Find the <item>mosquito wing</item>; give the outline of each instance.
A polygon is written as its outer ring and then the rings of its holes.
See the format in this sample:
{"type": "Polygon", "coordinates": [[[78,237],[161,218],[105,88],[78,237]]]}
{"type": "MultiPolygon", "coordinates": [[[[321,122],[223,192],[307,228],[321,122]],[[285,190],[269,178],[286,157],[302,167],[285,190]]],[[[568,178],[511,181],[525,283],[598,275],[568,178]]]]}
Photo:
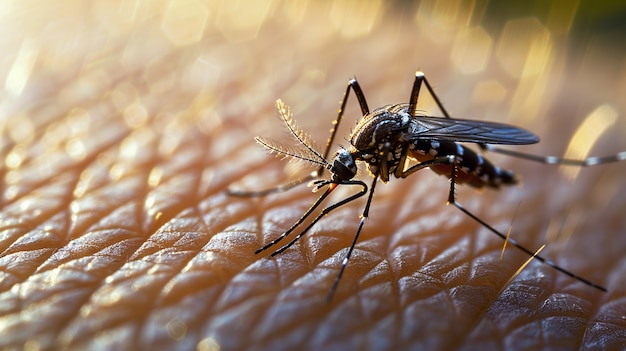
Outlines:
{"type": "Polygon", "coordinates": [[[420,116],[411,120],[410,139],[436,139],[457,142],[466,142],[490,144],[507,144],[514,145],[531,144],[539,142],[539,138],[534,134],[521,128],[501,123],[471,120],[445,118],[420,116]]]}

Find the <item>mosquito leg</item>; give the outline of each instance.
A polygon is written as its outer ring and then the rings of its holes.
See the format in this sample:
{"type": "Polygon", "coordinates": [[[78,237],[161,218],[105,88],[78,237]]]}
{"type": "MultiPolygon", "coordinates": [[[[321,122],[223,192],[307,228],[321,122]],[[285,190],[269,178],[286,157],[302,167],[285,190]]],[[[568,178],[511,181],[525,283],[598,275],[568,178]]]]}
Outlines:
{"type": "Polygon", "coordinates": [[[302,216],[300,220],[278,238],[257,251],[257,253],[273,245],[286,236],[306,218],[323,199],[339,185],[357,185],[363,188],[357,193],[325,208],[321,212],[316,218],[293,239],[288,243],[271,254],[271,256],[275,256],[283,252],[294,244],[314,225],[323,217],[335,209],[344,205],[364,195],[368,190],[367,185],[361,181],[357,180],[350,180],[346,181],[343,181],[339,183],[330,183],[329,187],[326,191],[306,213],[302,216]]]}
{"type": "Polygon", "coordinates": [[[574,166],[593,166],[601,164],[621,161],[626,160],[626,151],[621,152],[614,155],[601,157],[591,157],[581,160],[570,159],[553,156],[541,156],[503,149],[491,145],[479,144],[482,150],[504,154],[510,156],[546,164],[550,164],[574,166]]]}
{"type": "Polygon", "coordinates": [[[365,222],[369,215],[369,211],[378,177],[375,177],[372,183],[366,204],[363,212],[361,216],[360,222],[352,242],[347,252],[342,261],[340,269],[327,296],[327,301],[331,301],[336,291],[339,282],[347,266],[365,222]]]}
{"type": "Polygon", "coordinates": [[[247,191],[227,188],[226,193],[231,196],[242,197],[261,197],[273,193],[283,192],[291,189],[299,185],[310,181],[319,177],[320,175],[320,171],[315,171],[310,174],[301,178],[279,186],[271,188],[255,191],[247,191]]]}
{"type": "Polygon", "coordinates": [[[385,142],[382,148],[378,155],[379,161],[378,169],[377,174],[384,183],[388,182],[390,173],[389,168],[388,161],[388,157],[390,154],[391,146],[390,142],[385,142]]]}
{"type": "Polygon", "coordinates": [[[443,156],[435,158],[434,159],[422,162],[415,165],[406,170],[401,170],[403,163],[400,164],[396,170],[395,174],[397,178],[405,178],[419,170],[432,166],[438,165],[442,165],[453,164],[456,159],[454,155],[446,155],[448,156],[443,156]]]}
{"type": "MultiPolygon", "coordinates": [[[[262,247],[255,251],[255,254],[262,252],[281,241],[281,240],[287,236],[305,220],[319,205],[336,187],[336,183],[328,183],[331,185],[325,191],[309,208],[300,218],[300,219],[293,224],[290,228],[275,239],[262,247]]],[[[322,184],[318,186],[323,186],[326,184],[322,184]]]]}
{"type": "Polygon", "coordinates": [[[416,115],[416,110],[417,102],[421,86],[423,82],[427,88],[427,89],[434,100],[443,114],[445,118],[450,118],[449,114],[434,91],[434,90],[426,78],[423,72],[417,71],[411,94],[409,102],[409,112],[414,118],[416,115]]]}
{"type": "Polygon", "coordinates": [[[338,127],[344,114],[345,108],[346,108],[351,89],[356,96],[363,116],[369,114],[369,108],[364,94],[362,89],[359,84],[356,78],[354,78],[349,81],[347,86],[339,109],[337,118],[333,121],[333,125],[330,136],[327,141],[326,149],[323,155],[326,160],[330,152],[330,148],[333,143],[336,133],[338,127]]]}
{"type": "Polygon", "coordinates": [[[455,190],[456,166],[454,166],[451,175],[451,185],[448,199],[448,203],[453,205],[465,214],[493,233],[525,253],[537,260],[581,282],[604,292],[608,291],[607,289],[590,281],[563,268],[562,268],[555,263],[538,255],[535,251],[529,250],[510,237],[500,232],[465,208],[455,200],[455,190]]]}
{"type": "Polygon", "coordinates": [[[409,107],[408,111],[411,116],[414,117],[416,116],[416,108],[419,95],[422,83],[425,79],[423,72],[417,70],[409,101],[409,107]]]}

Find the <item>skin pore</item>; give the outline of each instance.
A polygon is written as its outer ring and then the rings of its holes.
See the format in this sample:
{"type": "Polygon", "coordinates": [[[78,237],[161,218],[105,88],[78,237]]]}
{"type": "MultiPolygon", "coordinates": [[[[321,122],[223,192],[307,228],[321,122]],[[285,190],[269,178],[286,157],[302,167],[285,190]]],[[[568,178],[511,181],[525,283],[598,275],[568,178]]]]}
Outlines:
{"type": "MultiPolygon", "coordinates": [[[[274,102],[279,97],[292,108],[296,122],[323,147],[348,79],[358,76],[371,108],[407,101],[416,69],[424,70],[453,117],[493,120],[518,125],[539,134],[543,143],[518,149],[542,155],[562,155],[580,124],[593,112],[619,115],[590,153],[599,156],[624,151],[624,85],[596,55],[573,73],[563,72],[567,56],[559,39],[537,34],[538,20],[523,22],[535,36],[525,42],[520,35],[518,53],[507,52],[497,33],[485,33],[457,21],[381,8],[342,9],[330,6],[231,9],[213,4],[110,6],[104,1],[79,6],[72,1],[61,1],[32,13],[16,4],[4,26],[14,29],[3,44],[8,55],[2,69],[5,86],[2,108],[3,194],[0,212],[0,346],[30,349],[275,349],[409,349],[486,349],[617,348],[626,336],[624,266],[626,189],[623,185],[624,163],[583,169],[572,179],[572,171],[487,153],[486,157],[521,175],[523,186],[478,192],[462,185],[457,191],[458,202],[504,233],[512,223],[511,236],[531,249],[548,243],[541,255],[609,289],[605,294],[538,263],[532,263],[507,285],[528,257],[510,246],[500,259],[503,242],[446,202],[449,186],[447,179],[427,170],[377,186],[368,221],[332,302],[325,300],[358,224],[365,199],[353,202],[326,216],[293,247],[273,258],[253,252],[289,228],[317,197],[305,186],[255,199],[230,197],[224,194],[229,185],[257,190],[288,182],[313,169],[273,158],[253,141],[256,134],[291,143],[275,113],[274,102]]],[[[352,97],[336,138],[343,146],[359,116],[359,107],[352,97]]],[[[359,190],[346,187],[336,190],[328,205],[359,190]]],[[[432,102],[425,98],[418,108],[435,112],[432,102]]],[[[368,184],[372,183],[363,167],[357,176],[368,184]]]]}

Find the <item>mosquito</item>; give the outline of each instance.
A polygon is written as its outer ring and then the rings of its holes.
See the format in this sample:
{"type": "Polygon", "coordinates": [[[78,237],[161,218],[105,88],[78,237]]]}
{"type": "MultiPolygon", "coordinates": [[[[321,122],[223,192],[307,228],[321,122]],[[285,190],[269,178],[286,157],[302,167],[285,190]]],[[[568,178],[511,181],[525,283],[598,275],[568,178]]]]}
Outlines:
{"type": "Polygon", "coordinates": [[[533,252],[494,228],[457,202],[455,196],[455,185],[466,184],[476,188],[487,187],[497,189],[503,186],[516,184],[518,180],[514,172],[499,168],[479,154],[458,143],[476,143],[482,149],[542,163],[581,166],[592,166],[626,159],[626,151],[608,157],[594,157],[578,160],[550,156],[544,157],[498,148],[490,144],[519,145],[539,143],[539,139],[535,134],[518,127],[500,123],[451,118],[423,73],[417,71],[408,103],[392,104],[370,111],[364,93],[355,77],[349,81],[323,153],[319,152],[311,136],[297,126],[288,106],[278,99],[276,104],[280,118],[297,142],[296,146],[286,146],[267,138],[259,137],[254,138],[263,147],[280,157],[301,161],[317,167],[315,171],[292,182],[268,189],[257,191],[226,190],[230,195],[244,197],[255,197],[288,190],[294,187],[308,182],[315,192],[324,189],[322,193],[295,223],[275,239],[255,251],[257,255],[271,248],[293,233],[297,233],[291,240],[271,253],[274,257],[292,246],[322,218],[334,210],[366,195],[367,199],[354,237],[326,299],[332,299],[352,254],[369,212],[376,184],[380,180],[386,184],[392,175],[398,178],[405,178],[418,171],[427,168],[450,178],[450,187],[447,201],[468,216],[493,233],[532,257],[571,277],[599,290],[606,292],[605,288],[567,270],[533,252]],[[356,96],[363,116],[350,134],[350,148],[340,147],[331,158],[328,157],[351,92],[356,96]],[[424,84],[444,117],[431,117],[418,114],[417,105],[420,90],[424,84]],[[353,194],[325,207],[307,225],[303,224],[334,190],[340,186],[350,186],[358,188],[353,194]],[[357,162],[364,162],[373,180],[370,187],[364,182],[354,178],[357,173],[357,162]],[[329,178],[322,177],[326,170],[331,174],[329,178]]]}

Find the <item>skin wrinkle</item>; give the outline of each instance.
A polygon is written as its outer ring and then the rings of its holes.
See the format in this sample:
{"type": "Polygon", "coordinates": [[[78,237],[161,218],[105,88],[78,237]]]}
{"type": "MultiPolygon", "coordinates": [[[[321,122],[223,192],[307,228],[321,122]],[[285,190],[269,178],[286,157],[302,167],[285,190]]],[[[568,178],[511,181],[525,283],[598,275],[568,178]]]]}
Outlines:
{"type": "MultiPolygon", "coordinates": [[[[196,244],[197,249],[194,249],[193,255],[189,255],[189,259],[185,261],[180,264],[181,270],[185,268],[189,263],[191,261],[195,259],[195,255],[200,252],[202,248],[209,244],[209,242],[215,237],[213,236],[200,235],[189,243],[192,244],[202,238],[203,236],[206,237],[206,241],[200,244],[196,244]]],[[[207,228],[215,228],[215,224],[211,225],[205,222],[200,221],[204,227],[205,230],[199,232],[201,233],[204,232],[206,233],[211,231],[207,230],[207,228]]],[[[172,279],[176,279],[177,276],[173,275],[171,279],[163,284],[164,287],[172,282],[172,279]]],[[[172,238],[176,240],[176,242],[173,247],[179,246],[175,244],[179,243],[181,239],[174,237],[172,238]]],[[[227,220],[226,223],[221,226],[225,227],[229,224],[227,220]]],[[[195,212],[194,210],[194,214],[200,214],[202,211],[195,212]]],[[[222,230],[218,230],[218,232],[223,232],[223,228],[222,230]]],[[[165,250],[168,246],[164,246],[165,250]]],[[[189,210],[184,212],[189,213],[189,210]]],[[[198,217],[203,218],[203,215],[198,217]]],[[[196,218],[194,215],[192,218],[196,218]]],[[[230,262],[235,262],[231,260],[230,262]]]]}
{"type": "MultiPolygon", "coordinates": [[[[164,287],[167,283],[167,279],[163,284],[164,287]]],[[[183,266],[182,264],[181,267],[183,266]]]]}
{"type": "MultiPolygon", "coordinates": [[[[461,349],[479,345],[519,349],[532,330],[542,331],[543,339],[533,340],[533,347],[556,347],[564,337],[554,336],[561,316],[566,335],[575,335],[574,347],[612,342],[624,332],[620,300],[620,254],[586,251],[583,245],[611,240],[618,248],[622,241],[606,234],[623,228],[620,195],[577,228],[571,245],[544,254],[565,267],[608,286],[611,291],[604,296],[541,264],[532,264],[498,297],[497,290],[527,257],[511,248],[498,260],[502,242],[451,206],[445,206],[447,180],[426,171],[377,187],[369,219],[334,301],[325,305],[325,297],[356,227],[364,202],[358,200],[325,217],[293,247],[273,259],[253,252],[290,226],[315,198],[306,187],[257,200],[226,197],[222,192],[231,183],[274,185],[289,179],[283,162],[262,155],[251,138],[257,134],[270,136],[280,125],[272,108],[274,99],[281,97],[294,109],[295,120],[323,144],[348,77],[359,76],[371,108],[406,99],[413,70],[423,67],[454,116],[473,118],[449,91],[471,95],[473,77],[460,74],[446,59],[446,38],[442,32],[438,46],[415,30],[408,15],[390,31],[383,25],[368,37],[348,39],[317,38],[313,48],[299,37],[299,29],[269,21],[262,26],[257,39],[241,43],[224,43],[209,20],[206,41],[197,45],[171,46],[158,37],[159,20],[147,26],[138,20],[134,38],[108,37],[114,46],[97,52],[99,34],[76,63],[70,54],[58,62],[45,50],[27,86],[25,95],[11,103],[34,123],[35,136],[23,163],[15,169],[28,177],[14,184],[19,189],[15,198],[2,197],[1,248],[0,332],[10,337],[0,343],[23,347],[25,340],[37,341],[45,348],[91,348],[97,343],[108,349],[196,348],[201,340],[212,338],[224,349],[343,348],[347,346],[393,348],[428,345],[433,349],[461,349]],[[79,136],[88,143],[86,159],[73,161],[60,146],[47,151],[41,138],[52,125],[72,126],[67,113],[76,106],[94,113],[89,134],[79,136]],[[101,176],[90,182],[81,198],[73,198],[84,172],[107,173],[120,157],[120,141],[141,142],[141,131],[150,130],[153,139],[139,143],[139,156],[121,161],[126,172],[120,180],[101,176]],[[216,81],[190,82],[199,72],[183,73],[215,50],[221,50],[222,59],[210,62],[223,69],[216,81]],[[147,112],[146,124],[134,127],[120,124],[122,108],[136,100],[147,112]],[[108,94],[126,83],[136,88],[136,96],[113,107],[108,94]],[[550,301],[560,293],[564,302],[587,302],[583,311],[563,309],[550,301]],[[106,75],[108,83],[91,90],[88,75],[106,75]],[[153,169],[164,168],[161,180],[154,187],[147,182],[153,169]],[[173,320],[187,328],[180,340],[171,334],[173,320]],[[24,202],[34,201],[39,214],[19,209],[24,202]],[[408,36],[429,54],[416,56],[408,36]],[[19,270],[18,280],[5,277],[12,268],[19,270]],[[568,248],[578,245],[574,252],[584,259],[569,258],[568,248]],[[204,127],[204,120],[211,112],[219,117],[204,127]],[[391,52],[395,67],[381,65],[391,52]],[[61,239],[38,237],[48,230],[61,239]],[[325,78],[312,78],[311,70],[319,70],[325,78]],[[405,269],[395,256],[411,262],[405,269]],[[400,48],[387,38],[399,36],[400,48]],[[50,73],[48,59],[59,69],[50,73]],[[209,113],[200,94],[208,96],[209,113]],[[610,332],[602,331],[602,324],[613,326],[610,332]],[[378,41],[386,50],[374,50],[378,41]]],[[[519,198],[525,206],[515,220],[513,237],[535,248],[546,222],[567,212],[565,201],[585,199],[599,173],[614,173],[602,182],[618,182],[624,165],[609,165],[582,171],[593,181],[554,185],[545,175],[558,173],[557,168],[527,163],[487,154],[489,158],[524,174],[524,192],[511,189],[480,194],[459,189],[459,201],[498,229],[505,230],[519,198]],[[555,190],[556,197],[542,214],[546,190],[555,190]],[[559,186],[579,195],[560,198],[559,186]]],[[[566,146],[569,133],[557,128],[540,134],[552,140],[530,149],[538,154],[559,154],[549,145],[566,146]]],[[[353,97],[337,138],[342,145],[359,112],[353,97]]],[[[620,151],[620,133],[616,130],[593,155],[620,151]]],[[[3,156],[21,145],[2,130],[3,156]]],[[[3,163],[1,188],[6,195],[9,168],[3,163]]],[[[583,118],[587,108],[573,109],[569,117],[583,118]]],[[[316,32],[316,21],[307,21],[306,36],[316,32]]],[[[547,120],[535,125],[515,123],[539,132],[547,120]]],[[[74,32],[98,34],[98,25],[74,32]]],[[[367,172],[361,170],[358,176],[371,185],[367,172]]],[[[488,73],[474,79],[497,79],[488,73]]],[[[557,110],[544,115],[566,116],[557,110]]],[[[484,106],[469,104],[478,111],[484,106]]]]}
{"type": "MultiPolygon", "coordinates": [[[[42,249],[53,254],[58,247],[48,247],[44,244],[47,242],[56,246],[59,241],[53,240],[50,242],[47,237],[35,239],[23,236],[15,237],[15,240],[10,243],[4,251],[7,254],[13,254],[15,258],[23,250],[33,250],[42,249]],[[42,241],[45,241],[40,249],[37,244],[42,241]],[[36,246],[31,249],[28,246],[36,246]]],[[[25,281],[32,274],[40,271],[40,263],[35,265],[30,265],[30,274],[22,275],[23,279],[19,281],[14,281],[15,284],[25,281]]],[[[45,216],[38,216],[38,220],[43,217],[44,220],[53,218],[58,214],[54,211],[45,212],[45,216]]],[[[28,220],[27,224],[23,226],[24,230],[22,233],[26,231],[29,227],[34,226],[32,227],[39,226],[35,223],[31,224],[34,220],[28,220]]],[[[20,267],[20,271],[25,272],[24,268],[20,267]]],[[[13,213],[19,213],[17,210],[13,213]]],[[[8,285],[7,290],[11,287],[8,285]]],[[[55,192],[58,189],[54,188],[55,192]]],[[[45,262],[44,258],[43,262],[45,262]]]]}

